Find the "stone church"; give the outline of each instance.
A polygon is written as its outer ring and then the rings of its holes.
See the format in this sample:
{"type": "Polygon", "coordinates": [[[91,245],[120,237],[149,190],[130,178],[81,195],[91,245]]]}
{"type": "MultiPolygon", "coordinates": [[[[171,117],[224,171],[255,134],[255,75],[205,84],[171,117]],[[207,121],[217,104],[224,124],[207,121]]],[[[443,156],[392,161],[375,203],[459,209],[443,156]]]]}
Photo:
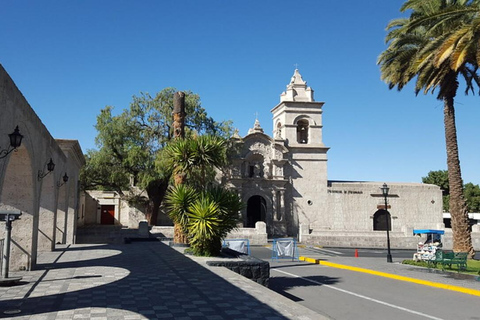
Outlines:
{"type": "Polygon", "coordinates": [[[280,103],[271,109],[274,131],[273,138],[266,134],[257,120],[246,136],[240,137],[237,133],[234,137],[241,151],[239,156],[234,160],[227,179],[230,188],[237,190],[246,205],[242,213],[243,228],[253,228],[257,221],[265,221],[268,237],[298,237],[300,241],[332,246],[354,245],[367,247],[384,246],[387,218],[391,234],[393,247],[412,247],[419,240],[412,236],[412,230],[419,228],[443,229],[442,206],[442,193],[438,186],[415,183],[388,183],[390,190],[388,198],[388,211],[385,210],[385,199],[380,188],[384,182],[351,182],[331,181],[327,179],[327,155],[329,147],[324,144],[322,136],[323,128],[323,102],[314,101],[314,92],[303,79],[296,69],[284,92],[280,96],[280,103]]]}

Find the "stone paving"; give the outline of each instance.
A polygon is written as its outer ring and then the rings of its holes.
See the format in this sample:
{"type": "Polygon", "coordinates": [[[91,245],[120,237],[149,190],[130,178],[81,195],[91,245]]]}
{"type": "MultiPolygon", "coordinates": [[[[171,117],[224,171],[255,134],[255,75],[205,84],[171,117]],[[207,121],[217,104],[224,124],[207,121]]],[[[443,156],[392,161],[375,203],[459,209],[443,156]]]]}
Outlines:
{"type": "Polygon", "coordinates": [[[104,319],[108,320],[161,319],[273,319],[322,319],[322,316],[258,284],[222,267],[208,267],[205,262],[207,258],[190,258],[161,242],[139,242],[120,245],[75,245],[58,249],[53,252],[41,254],[38,259],[38,270],[27,272],[11,272],[10,276],[23,276],[21,284],[10,287],[0,287],[0,318],[27,319],[104,319]]]}

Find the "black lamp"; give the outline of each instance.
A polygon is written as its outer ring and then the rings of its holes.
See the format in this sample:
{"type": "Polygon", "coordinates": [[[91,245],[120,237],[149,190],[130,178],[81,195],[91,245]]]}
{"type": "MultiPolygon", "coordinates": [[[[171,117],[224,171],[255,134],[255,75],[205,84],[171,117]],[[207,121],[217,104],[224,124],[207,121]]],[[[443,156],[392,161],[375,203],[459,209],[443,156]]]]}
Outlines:
{"type": "Polygon", "coordinates": [[[40,180],[44,178],[47,175],[54,170],[55,166],[55,164],[52,159],[51,157],[50,160],[47,164],[47,172],[42,171],[44,170],[39,170],[38,175],[38,180],[40,180]]]}
{"type": "Polygon", "coordinates": [[[385,203],[385,212],[387,237],[387,262],[391,263],[392,262],[393,262],[391,253],[390,248],[389,229],[390,229],[389,222],[389,215],[390,215],[387,209],[387,199],[389,191],[389,188],[385,182],[381,188],[385,203]]]}
{"type": "Polygon", "coordinates": [[[63,183],[60,183],[60,182],[56,185],[59,187],[60,187],[67,183],[69,178],[66,172],[65,171],[65,175],[62,177],[63,183]]]}
{"type": "Polygon", "coordinates": [[[18,124],[11,134],[8,134],[10,142],[10,146],[6,149],[0,151],[0,159],[4,158],[10,153],[18,148],[21,144],[23,138],[23,134],[22,136],[19,131],[18,124]]]}

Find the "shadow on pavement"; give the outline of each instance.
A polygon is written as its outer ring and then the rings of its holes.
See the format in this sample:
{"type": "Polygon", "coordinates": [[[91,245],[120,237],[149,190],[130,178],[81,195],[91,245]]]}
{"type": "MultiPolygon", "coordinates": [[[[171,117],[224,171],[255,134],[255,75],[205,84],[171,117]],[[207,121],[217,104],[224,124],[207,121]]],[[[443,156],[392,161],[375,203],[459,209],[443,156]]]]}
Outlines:
{"type": "MultiPolygon", "coordinates": [[[[22,317],[43,315],[49,312],[48,319],[55,312],[66,312],[73,316],[80,314],[85,318],[115,316],[119,319],[137,314],[149,319],[162,318],[188,318],[197,319],[211,317],[216,319],[257,318],[286,319],[283,315],[251,296],[177,251],[160,242],[143,242],[123,245],[98,245],[76,246],[64,249],[57,261],[37,265],[44,272],[23,297],[0,301],[0,317],[8,317],[4,312],[10,310],[21,310],[14,316],[22,317]]],[[[1,290],[16,290],[17,286],[1,290]]]]}
{"type": "Polygon", "coordinates": [[[280,277],[276,276],[271,278],[270,277],[269,288],[286,297],[294,301],[301,301],[303,300],[295,296],[288,292],[286,292],[294,288],[303,287],[310,287],[314,286],[318,287],[322,285],[332,285],[340,282],[339,278],[336,278],[324,276],[306,276],[301,278],[299,277],[295,278],[289,277],[280,277]]]}

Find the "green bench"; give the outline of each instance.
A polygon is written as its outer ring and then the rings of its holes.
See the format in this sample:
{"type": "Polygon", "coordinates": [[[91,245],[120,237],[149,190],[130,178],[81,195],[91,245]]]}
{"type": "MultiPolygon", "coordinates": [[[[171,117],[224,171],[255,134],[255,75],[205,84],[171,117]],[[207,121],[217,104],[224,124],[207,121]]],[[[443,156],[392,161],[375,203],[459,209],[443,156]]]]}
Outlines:
{"type": "Polygon", "coordinates": [[[428,261],[429,267],[432,263],[435,267],[438,263],[442,265],[442,270],[445,270],[445,266],[447,266],[451,269],[453,265],[457,265],[458,271],[462,270],[466,270],[467,266],[467,261],[468,253],[464,252],[444,252],[441,250],[437,250],[434,259],[428,261]]]}

